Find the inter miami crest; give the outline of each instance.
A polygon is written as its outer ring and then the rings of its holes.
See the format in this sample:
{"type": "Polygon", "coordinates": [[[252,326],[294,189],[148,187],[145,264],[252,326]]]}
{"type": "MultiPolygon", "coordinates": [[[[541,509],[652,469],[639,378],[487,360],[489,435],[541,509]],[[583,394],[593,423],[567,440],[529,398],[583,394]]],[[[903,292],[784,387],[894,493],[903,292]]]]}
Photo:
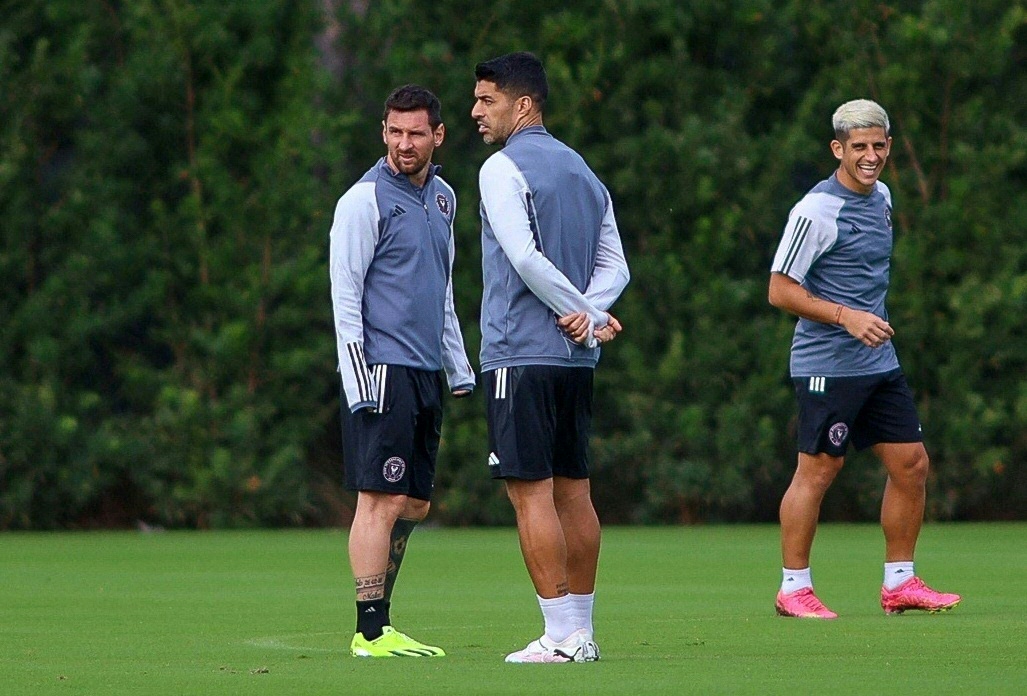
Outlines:
{"type": "Polygon", "coordinates": [[[439,192],[436,197],[435,201],[440,211],[444,215],[449,215],[451,209],[450,202],[447,197],[443,194],[439,192]]]}
{"type": "Polygon", "coordinates": [[[842,445],[848,436],[849,432],[848,426],[843,422],[838,422],[829,428],[828,436],[831,443],[837,447],[842,445]]]}
{"type": "Polygon", "coordinates": [[[397,483],[403,478],[406,469],[406,465],[403,459],[399,457],[391,457],[383,464],[383,476],[385,480],[391,483],[397,483]]]}

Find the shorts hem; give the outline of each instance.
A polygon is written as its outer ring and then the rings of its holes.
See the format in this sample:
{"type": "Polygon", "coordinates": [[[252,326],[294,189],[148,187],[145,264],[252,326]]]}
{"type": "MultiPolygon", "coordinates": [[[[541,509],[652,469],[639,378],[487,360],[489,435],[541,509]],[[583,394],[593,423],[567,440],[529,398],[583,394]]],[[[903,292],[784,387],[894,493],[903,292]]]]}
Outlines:
{"type": "Polygon", "coordinates": [[[505,474],[501,472],[490,473],[493,480],[507,480],[512,479],[526,481],[540,481],[559,477],[574,480],[589,480],[591,476],[587,473],[580,475],[571,475],[555,473],[551,473],[547,475],[536,476],[531,474],[531,476],[514,474],[505,474]]]}
{"type": "Polygon", "coordinates": [[[540,481],[553,478],[554,474],[524,474],[519,472],[507,473],[500,471],[490,472],[492,480],[505,480],[540,481]]]}
{"type": "Polygon", "coordinates": [[[880,440],[868,443],[862,443],[858,445],[853,443],[854,448],[858,451],[862,451],[870,448],[876,445],[883,444],[908,444],[923,443],[924,439],[922,437],[914,439],[898,439],[880,440]]]}
{"type": "Polygon", "coordinates": [[[386,489],[381,487],[367,486],[361,487],[346,485],[346,490],[358,493],[362,492],[387,494],[390,495],[403,496],[429,502],[431,501],[431,493],[426,497],[422,494],[418,492],[408,491],[399,491],[386,489]]]}

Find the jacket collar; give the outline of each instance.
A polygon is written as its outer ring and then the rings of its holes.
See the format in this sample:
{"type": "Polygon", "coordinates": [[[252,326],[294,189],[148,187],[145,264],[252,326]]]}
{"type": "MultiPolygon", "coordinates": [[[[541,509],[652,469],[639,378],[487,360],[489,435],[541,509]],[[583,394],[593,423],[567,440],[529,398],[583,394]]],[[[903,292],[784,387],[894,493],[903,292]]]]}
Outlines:
{"type": "Polygon", "coordinates": [[[543,125],[535,125],[523,128],[517,131],[508,137],[506,144],[507,146],[513,141],[520,138],[521,136],[540,135],[544,135],[549,136],[548,132],[543,125]]]}

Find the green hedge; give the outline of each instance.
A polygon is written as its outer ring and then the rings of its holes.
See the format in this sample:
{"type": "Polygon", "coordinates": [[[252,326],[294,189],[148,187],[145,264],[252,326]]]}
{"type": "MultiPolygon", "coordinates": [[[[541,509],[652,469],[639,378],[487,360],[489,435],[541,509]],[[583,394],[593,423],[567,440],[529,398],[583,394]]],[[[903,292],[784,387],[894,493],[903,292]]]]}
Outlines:
{"type": "MultiPolygon", "coordinates": [[[[634,280],[616,309],[626,332],[605,351],[598,373],[594,488],[604,520],[623,522],[772,520],[794,465],[794,406],[786,364],[792,321],[765,302],[769,263],[791,204],[831,170],[829,114],[840,101],[863,96],[880,100],[892,115],[895,143],[885,179],[895,193],[897,237],[890,308],[901,359],[917,392],[933,464],[927,515],[936,519],[1027,517],[1027,380],[1027,13],[1019,2],[957,0],[679,3],[672,0],[592,1],[557,9],[543,2],[417,2],[141,0],[129,3],[30,0],[0,4],[0,396],[0,529],[134,525],[207,526],[344,523],[353,500],[341,487],[334,343],[327,279],[327,234],[336,198],[381,154],[380,103],[393,85],[420,81],[441,95],[448,131],[437,158],[458,194],[456,301],[474,361],[481,287],[476,177],[488,154],[469,120],[474,62],[511,50],[532,49],[546,61],[552,88],[547,127],[584,154],[612,192],[634,280]]],[[[435,518],[451,524],[508,523],[513,517],[499,487],[488,479],[481,398],[450,403],[440,461],[435,518]]],[[[828,519],[873,519],[883,478],[873,459],[856,456],[824,503],[828,519]]]]}

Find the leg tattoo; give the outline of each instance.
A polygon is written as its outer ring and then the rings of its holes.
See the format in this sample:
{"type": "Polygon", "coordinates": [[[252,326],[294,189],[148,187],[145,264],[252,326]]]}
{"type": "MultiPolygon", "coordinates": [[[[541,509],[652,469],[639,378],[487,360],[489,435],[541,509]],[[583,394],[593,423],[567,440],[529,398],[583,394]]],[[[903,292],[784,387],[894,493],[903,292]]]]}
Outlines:
{"type": "Polygon", "coordinates": [[[357,601],[370,601],[383,599],[385,595],[386,573],[382,573],[374,575],[355,579],[356,589],[356,597],[357,601]]]}
{"type": "Polygon", "coordinates": [[[387,602],[391,601],[393,590],[406,549],[409,537],[419,520],[415,520],[399,518],[395,523],[391,533],[390,544],[389,561],[384,581],[384,598],[387,602]]]}

